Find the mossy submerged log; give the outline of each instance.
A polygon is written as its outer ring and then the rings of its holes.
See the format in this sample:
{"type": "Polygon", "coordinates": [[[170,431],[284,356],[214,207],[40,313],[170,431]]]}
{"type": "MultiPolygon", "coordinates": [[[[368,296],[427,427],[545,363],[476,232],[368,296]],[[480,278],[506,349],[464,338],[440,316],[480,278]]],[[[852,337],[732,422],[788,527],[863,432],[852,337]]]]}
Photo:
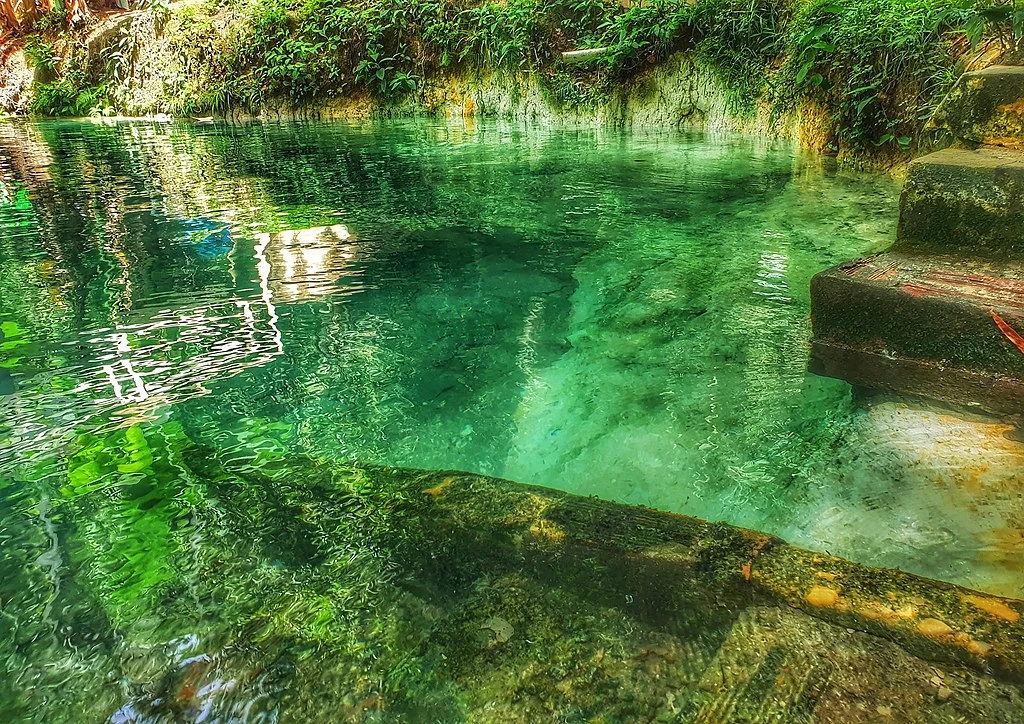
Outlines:
{"type": "Polygon", "coordinates": [[[503,530],[516,536],[523,548],[543,548],[581,555],[593,550],[620,557],[623,565],[655,571],[666,585],[674,575],[706,587],[736,602],[761,599],[760,603],[789,604],[826,621],[880,635],[927,659],[956,661],[991,670],[1014,679],[1024,679],[1024,626],[1019,621],[1024,602],[994,597],[900,571],[872,568],[788,545],[776,537],[712,522],[492,479],[461,474],[428,473],[419,480],[431,501],[432,514],[458,521],[460,525],[480,529],[503,530]]]}
{"type": "MultiPolygon", "coordinates": [[[[408,565],[450,582],[462,576],[468,581],[482,571],[521,570],[550,584],[584,590],[588,596],[617,601],[637,601],[637,615],[691,628],[722,617],[735,616],[752,605],[781,605],[795,608],[823,621],[880,636],[927,660],[966,664],[1009,680],[1024,681],[1024,601],[996,597],[899,571],[873,568],[788,545],[779,538],[727,525],[466,473],[310,464],[320,492],[327,486],[344,497],[352,479],[363,490],[383,491],[396,502],[405,523],[401,555],[408,565]]],[[[270,464],[295,466],[295,460],[270,464]]]]}

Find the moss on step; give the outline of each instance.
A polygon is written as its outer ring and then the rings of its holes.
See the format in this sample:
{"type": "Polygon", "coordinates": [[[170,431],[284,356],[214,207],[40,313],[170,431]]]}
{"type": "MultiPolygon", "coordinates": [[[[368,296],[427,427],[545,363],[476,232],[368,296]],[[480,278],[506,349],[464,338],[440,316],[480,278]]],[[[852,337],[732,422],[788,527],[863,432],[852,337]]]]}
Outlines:
{"type": "Polygon", "coordinates": [[[977,150],[949,149],[928,155],[913,162],[902,194],[899,227],[894,249],[959,254],[1005,262],[1011,259],[1024,260],[1024,239],[1020,232],[1024,222],[1024,152],[987,147],[977,150]]]}
{"type": "Polygon", "coordinates": [[[993,66],[982,70],[964,74],[936,110],[928,125],[951,134],[955,139],[975,144],[989,144],[1019,148],[1024,147],[1024,66],[993,66]]]}

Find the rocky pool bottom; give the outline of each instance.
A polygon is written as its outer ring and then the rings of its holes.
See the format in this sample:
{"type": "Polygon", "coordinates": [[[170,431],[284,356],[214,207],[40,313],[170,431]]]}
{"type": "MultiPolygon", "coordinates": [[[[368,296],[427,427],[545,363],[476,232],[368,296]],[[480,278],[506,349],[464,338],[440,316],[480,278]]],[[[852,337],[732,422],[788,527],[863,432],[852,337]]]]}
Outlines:
{"type": "MultiPolygon", "coordinates": [[[[329,465],[308,460],[228,461],[179,435],[154,459],[190,480],[193,549],[184,546],[158,571],[132,571],[123,559],[123,575],[180,577],[181,584],[129,601],[109,601],[93,578],[116,575],[109,557],[76,568],[54,592],[42,563],[54,550],[44,535],[4,559],[2,575],[17,578],[20,600],[6,603],[0,652],[10,673],[0,687],[0,706],[11,720],[84,721],[556,721],[1017,722],[1024,713],[1024,628],[1018,621],[1024,602],[999,599],[904,574],[868,568],[788,546],[776,538],[718,524],[465,474],[329,465]]],[[[116,533],[96,525],[97,509],[83,497],[54,511],[71,550],[116,533]]]]}

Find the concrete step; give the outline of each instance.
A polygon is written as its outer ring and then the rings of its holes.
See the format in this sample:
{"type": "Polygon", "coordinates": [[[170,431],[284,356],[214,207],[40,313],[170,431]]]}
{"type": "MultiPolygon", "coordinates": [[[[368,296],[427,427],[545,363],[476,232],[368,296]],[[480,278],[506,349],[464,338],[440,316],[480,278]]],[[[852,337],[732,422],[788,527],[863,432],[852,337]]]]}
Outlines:
{"type": "Polygon", "coordinates": [[[902,193],[900,218],[895,249],[948,253],[963,253],[985,258],[1002,259],[1009,257],[1024,258],[1024,152],[996,147],[985,147],[975,150],[947,149],[913,161],[902,193]]]}
{"type": "Polygon", "coordinates": [[[959,140],[970,143],[1020,147],[1024,147],[1024,67],[1014,66],[993,66],[983,70],[964,74],[936,110],[929,122],[930,127],[946,130],[959,140]]]}
{"type": "Polygon", "coordinates": [[[993,312],[1024,335],[1024,265],[987,263],[963,257],[907,254],[893,251],[832,268],[815,276],[811,283],[813,337],[811,371],[840,379],[873,389],[923,397],[952,405],[1002,415],[1024,414],[1024,353],[1000,330],[993,317],[993,312]]]}

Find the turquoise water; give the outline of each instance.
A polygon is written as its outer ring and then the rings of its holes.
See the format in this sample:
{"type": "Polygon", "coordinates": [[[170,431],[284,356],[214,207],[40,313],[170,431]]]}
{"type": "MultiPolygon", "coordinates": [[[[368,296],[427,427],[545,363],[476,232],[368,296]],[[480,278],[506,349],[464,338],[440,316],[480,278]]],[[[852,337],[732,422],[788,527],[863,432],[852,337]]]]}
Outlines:
{"type": "Polygon", "coordinates": [[[884,179],[827,174],[788,148],[745,139],[503,130],[420,125],[371,128],[335,126],[210,129],[146,126],[45,125],[9,127],[3,226],[3,308],[11,348],[4,384],[11,390],[0,438],[17,456],[56,454],[78,434],[151,420],[186,419],[220,447],[236,444],[246,425],[269,419],[289,438],[280,444],[318,457],[482,473],[780,531],[805,492],[800,471],[833,443],[850,397],[844,384],[807,376],[808,282],[813,272],[884,245],[895,227],[896,188],[884,179]]]}
{"type": "MultiPolygon", "coordinates": [[[[940,492],[895,466],[843,383],[807,375],[810,276],[829,265],[882,248],[893,238],[898,187],[886,178],[836,173],[788,146],[749,138],[456,126],[418,122],[383,125],[216,126],[59,123],[0,125],[0,530],[6,555],[3,592],[8,661],[39,662],[32,696],[23,683],[4,692],[8,706],[26,716],[68,703],[53,670],[84,677],[79,689],[105,716],[145,716],[200,718],[202,708],[175,713],[139,681],[161,681],[161,667],[194,659],[194,628],[226,649],[247,638],[209,613],[218,605],[272,595],[260,587],[295,566],[311,577],[323,576],[304,536],[277,519],[280,507],[306,520],[319,505],[309,490],[275,504],[276,486],[309,474],[299,459],[470,471],[757,528],[819,550],[979,586],[1014,578],[1003,558],[978,569],[988,517],[935,518],[940,492]],[[184,453],[199,446],[224,464],[286,466],[248,496],[217,489],[184,453]],[[113,656],[143,663],[107,674],[113,656]]],[[[273,692],[260,700],[267,721],[288,709],[273,692]]]]}

